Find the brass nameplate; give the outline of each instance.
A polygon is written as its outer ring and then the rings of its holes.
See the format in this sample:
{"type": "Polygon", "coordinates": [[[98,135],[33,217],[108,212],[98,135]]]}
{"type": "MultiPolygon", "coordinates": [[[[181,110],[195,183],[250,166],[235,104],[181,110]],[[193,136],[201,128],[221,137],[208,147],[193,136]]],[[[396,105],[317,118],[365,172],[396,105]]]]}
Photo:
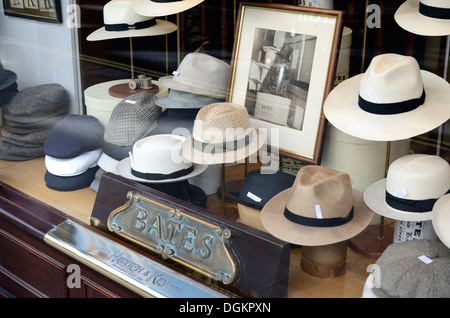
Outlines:
{"type": "Polygon", "coordinates": [[[201,273],[210,278],[228,284],[235,282],[238,276],[238,270],[237,261],[230,247],[230,242],[233,236],[230,230],[184,213],[180,210],[163,205],[131,191],[127,193],[128,202],[115,210],[109,215],[107,222],[109,230],[156,253],[161,254],[164,259],[168,258],[201,273]]]}

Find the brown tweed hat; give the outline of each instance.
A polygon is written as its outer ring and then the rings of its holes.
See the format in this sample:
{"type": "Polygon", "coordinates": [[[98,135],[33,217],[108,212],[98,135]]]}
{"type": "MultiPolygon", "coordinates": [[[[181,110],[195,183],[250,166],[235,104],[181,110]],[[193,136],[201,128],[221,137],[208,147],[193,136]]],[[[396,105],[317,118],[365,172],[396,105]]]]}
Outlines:
{"type": "Polygon", "coordinates": [[[282,240],[295,244],[309,246],[319,246],[332,244],[352,238],[361,232],[369,223],[374,213],[364,204],[362,192],[352,189],[349,175],[323,166],[310,165],[300,169],[292,187],[281,192],[268,201],[261,211],[262,223],[269,233],[282,240]]]}

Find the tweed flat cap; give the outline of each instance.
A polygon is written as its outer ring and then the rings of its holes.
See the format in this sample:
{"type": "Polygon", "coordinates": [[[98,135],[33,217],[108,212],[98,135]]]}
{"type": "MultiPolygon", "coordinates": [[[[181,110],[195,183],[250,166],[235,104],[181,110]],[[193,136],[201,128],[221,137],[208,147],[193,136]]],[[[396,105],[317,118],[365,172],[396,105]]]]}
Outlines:
{"type": "Polygon", "coordinates": [[[85,115],[70,114],[62,120],[55,124],[52,130],[44,141],[44,150],[45,154],[56,158],[71,158],[79,155],[85,152],[101,148],[103,148],[104,142],[103,137],[104,131],[104,127],[100,121],[93,116],[85,115]]]}
{"type": "MultiPolygon", "coordinates": [[[[24,125],[41,123],[45,121],[58,121],[65,117],[68,113],[69,105],[67,104],[63,106],[57,111],[51,115],[34,116],[26,115],[15,115],[9,112],[5,114],[5,118],[11,122],[24,125]]],[[[9,106],[9,104],[6,105],[9,106]]]]}
{"type": "Polygon", "coordinates": [[[16,145],[11,143],[7,141],[2,138],[0,141],[0,158],[5,160],[16,161],[21,161],[28,160],[44,156],[44,150],[42,145],[38,145],[34,147],[25,147],[16,145]]]}
{"type": "Polygon", "coordinates": [[[26,88],[18,92],[11,100],[8,106],[9,112],[14,115],[39,116],[46,116],[51,115],[57,112],[68,104],[69,99],[67,91],[59,84],[44,84],[27,88],[26,88]]]}
{"type": "Polygon", "coordinates": [[[372,288],[373,293],[379,297],[416,298],[446,298],[450,297],[450,249],[440,242],[418,239],[391,244],[387,248],[378,259],[376,263],[379,267],[380,279],[379,288],[372,288]]]}
{"type": "Polygon", "coordinates": [[[156,97],[153,93],[146,92],[139,93],[130,95],[124,99],[114,108],[105,130],[104,139],[105,141],[118,146],[128,146],[134,144],[134,142],[148,134],[150,131],[156,127],[156,123],[161,113],[161,108],[155,104],[156,97]]]}
{"type": "Polygon", "coordinates": [[[2,136],[6,139],[13,141],[22,142],[26,144],[36,145],[38,144],[43,145],[43,144],[49,133],[50,133],[52,129],[50,128],[29,133],[23,134],[19,134],[11,132],[6,128],[2,128],[2,136]]]}

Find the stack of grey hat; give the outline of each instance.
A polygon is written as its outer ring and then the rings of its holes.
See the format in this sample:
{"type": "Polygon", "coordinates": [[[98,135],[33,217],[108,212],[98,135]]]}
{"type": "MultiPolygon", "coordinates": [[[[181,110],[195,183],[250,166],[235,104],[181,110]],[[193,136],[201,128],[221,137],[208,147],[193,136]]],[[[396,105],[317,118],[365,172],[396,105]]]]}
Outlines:
{"type": "MultiPolygon", "coordinates": [[[[4,68],[0,60],[0,111],[3,116],[7,111],[7,105],[17,92],[18,92],[16,80],[17,80],[17,74],[12,71],[4,69],[4,68]]],[[[1,127],[2,120],[0,120],[0,125],[1,127]]]]}
{"type": "Polygon", "coordinates": [[[65,88],[58,84],[44,84],[30,87],[18,92],[10,101],[7,105],[8,112],[4,115],[5,119],[5,123],[2,127],[0,142],[0,158],[13,161],[22,161],[44,156],[44,142],[54,125],[67,115],[69,107],[69,98],[65,88]]]}

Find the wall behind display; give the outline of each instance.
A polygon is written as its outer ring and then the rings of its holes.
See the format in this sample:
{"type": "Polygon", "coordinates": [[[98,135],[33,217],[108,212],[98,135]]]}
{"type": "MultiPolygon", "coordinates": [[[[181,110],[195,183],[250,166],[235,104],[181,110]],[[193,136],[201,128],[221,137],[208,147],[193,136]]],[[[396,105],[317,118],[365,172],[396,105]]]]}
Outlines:
{"type": "Polygon", "coordinates": [[[68,91],[71,101],[71,113],[82,113],[78,74],[78,57],[72,52],[77,52],[76,30],[67,25],[69,13],[66,11],[71,0],[61,0],[62,23],[58,24],[8,16],[4,15],[3,8],[0,4],[0,58],[5,69],[14,71],[18,77],[17,81],[19,90],[37,85],[51,83],[59,83],[68,91]]]}

